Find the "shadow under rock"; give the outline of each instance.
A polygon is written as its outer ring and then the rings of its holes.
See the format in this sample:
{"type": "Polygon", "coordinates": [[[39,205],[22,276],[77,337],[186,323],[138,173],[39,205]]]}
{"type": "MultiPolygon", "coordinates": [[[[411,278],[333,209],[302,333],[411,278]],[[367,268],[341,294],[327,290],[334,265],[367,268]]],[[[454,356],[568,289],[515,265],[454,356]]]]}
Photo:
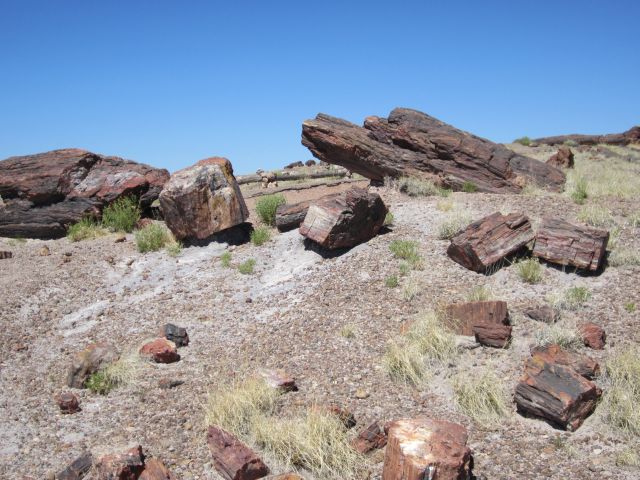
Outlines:
{"type": "Polygon", "coordinates": [[[199,240],[195,239],[185,240],[185,246],[194,246],[203,247],[213,243],[224,243],[237,246],[248,243],[250,240],[250,235],[254,228],[251,223],[246,222],[216,233],[204,239],[199,240]]]}

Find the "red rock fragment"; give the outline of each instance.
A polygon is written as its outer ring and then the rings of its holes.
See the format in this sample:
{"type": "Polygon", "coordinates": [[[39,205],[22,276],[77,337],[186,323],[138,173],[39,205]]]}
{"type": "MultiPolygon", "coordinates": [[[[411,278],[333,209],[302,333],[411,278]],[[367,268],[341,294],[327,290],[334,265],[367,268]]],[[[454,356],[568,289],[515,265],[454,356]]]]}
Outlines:
{"type": "Polygon", "coordinates": [[[511,338],[512,330],[511,326],[496,324],[480,324],[473,327],[474,336],[476,341],[482,345],[497,348],[505,348],[509,343],[511,338]]]}
{"type": "Polygon", "coordinates": [[[232,434],[216,426],[210,426],[208,430],[207,441],[213,459],[214,465],[219,474],[226,480],[253,480],[265,477],[269,473],[269,469],[259,457],[255,453],[232,434]]]}
{"type": "Polygon", "coordinates": [[[294,378],[282,369],[261,369],[258,373],[265,381],[269,386],[275,389],[278,389],[284,392],[297,391],[298,389],[294,378]]]}
{"type": "Polygon", "coordinates": [[[176,478],[166,467],[158,458],[153,458],[146,461],[145,464],[144,469],[138,479],[139,480],[177,480],[176,478]]]}
{"type": "Polygon", "coordinates": [[[543,347],[536,347],[532,349],[531,354],[532,358],[539,358],[547,363],[556,364],[568,367],[572,369],[580,375],[591,380],[599,373],[600,369],[599,364],[594,360],[588,356],[562,349],[559,345],[554,345],[543,347]]]}
{"type": "Polygon", "coordinates": [[[373,450],[383,448],[387,442],[387,436],[384,431],[380,427],[378,422],[374,422],[359,432],[357,437],[353,439],[352,444],[355,450],[362,454],[366,454],[373,450]]]}
{"type": "Polygon", "coordinates": [[[78,397],[74,393],[70,392],[60,392],[55,398],[57,404],[60,409],[61,413],[66,414],[72,414],[80,411],[80,403],[78,397]]]}
{"type": "Polygon", "coordinates": [[[592,322],[582,325],[581,329],[580,329],[585,346],[593,349],[600,350],[604,349],[606,341],[606,333],[604,329],[600,326],[592,322]]]}
{"type": "Polygon", "coordinates": [[[557,168],[574,168],[574,155],[570,148],[566,146],[561,146],[558,151],[547,160],[546,163],[557,168]]]}
{"type": "Polygon", "coordinates": [[[449,322],[457,334],[462,335],[470,336],[474,335],[473,327],[479,325],[509,325],[509,314],[506,301],[478,301],[453,304],[448,305],[446,309],[449,322]]]}
{"type": "Polygon", "coordinates": [[[96,463],[96,472],[97,480],[137,480],[144,469],[144,457],[141,446],[137,446],[123,453],[119,453],[106,455],[98,459],[96,463]]]}
{"type": "Polygon", "coordinates": [[[157,363],[172,363],[180,360],[180,356],[177,352],[176,344],[164,338],[159,338],[145,344],[140,350],[140,354],[148,356],[157,363]]]}

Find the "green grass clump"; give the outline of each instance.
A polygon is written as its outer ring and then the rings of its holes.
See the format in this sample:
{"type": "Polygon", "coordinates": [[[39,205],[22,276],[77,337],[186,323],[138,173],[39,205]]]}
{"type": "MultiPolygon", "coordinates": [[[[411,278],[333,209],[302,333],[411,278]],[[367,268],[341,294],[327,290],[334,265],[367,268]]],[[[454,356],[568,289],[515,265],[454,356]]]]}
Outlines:
{"type": "Polygon", "coordinates": [[[67,238],[73,242],[76,242],[84,240],[93,239],[106,235],[108,232],[99,224],[93,219],[89,217],[85,217],[77,223],[70,226],[67,231],[67,238]]]}
{"type": "Polygon", "coordinates": [[[530,146],[531,142],[531,140],[528,136],[524,136],[514,140],[513,143],[517,143],[522,145],[525,146],[530,146]]]}
{"type": "Polygon", "coordinates": [[[583,339],[575,325],[564,325],[557,323],[556,324],[544,326],[536,335],[536,345],[543,347],[556,344],[565,349],[570,350],[577,350],[583,346],[583,339]]]}
{"type": "Polygon", "coordinates": [[[635,303],[633,302],[628,302],[624,304],[624,308],[628,313],[632,313],[636,311],[637,308],[635,303]]]}
{"type": "Polygon", "coordinates": [[[183,243],[172,238],[166,245],[165,248],[167,254],[173,257],[176,257],[181,254],[183,249],[183,243]]]}
{"type": "Polygon", "coordinates": [[[588,197],[588,183],[585,177],[577,177],[570,195],[574,202],[581,205],[585,202],[588,197]]]}
{"type": "Polygon", "coordinates": [[[477,186],[473,183],[469,181],[465,181],[462,186],[462,191],[468,193],[473,193],[477,191],[478,190],[477,186]]]}
{"type": "Polygon", "coordinates": [[[258,227],[253,230],[250,235],[250,239],[253,244],[257,246],[260,246],[269,241],[271,237],[271,233],[268,227],[258,227]]]}
{"type": "Polygon", "coordinates": [[[225,268],[229,268],[231,267],[231,263],[232,257],[231,253],[227,251],[226,251],[221,254],[220,259],[221,265],[225,268]]]}
{"type": "Polygon", "coordinates": [[[505,417],[508,411],[506,389],[503,383],[492,370],[485,369],[481,374],[460,374],[454,379],[453,388],[455,399],[458,406],[465,414],[479,424],[484,426],[497,424],[501,418],[505,417]]]}
{"type": "Polygon", "coordinates": [[[613,427],[627,435],[636,437],[640,436],[640,347],[636,344],[620,348],[610,357],[605,366],[605,383],[604,394],[601,406],[599,407],[602,411],[604,420],[613,427]]]}
{"type": "Polygon", "coordinates": [[[523,282],[531,284],[535,284],[541,281],[543,276],[542,267],[538,260],[533,258],[522,260],[516,264],[516,270],[518,275],[523,282]]]}
{"type": "Polygon", "coordinates": [[[471,220],[469,215],[462,213],[458,213],[451,216],[438,226],[438,238],[442,240],[450,240],[455,236],[469,224],[471,220]]]}
{"type": "Polygon", "coordinates": [[[251,258],[245,261],[238,266],[238,270],[241,274],[248,275],[253,274],[256,262],[256,260],[251,258]]]}
{"type": "Polygon", "coordinates": [[[564,295],[562,308],[569,310],[574,310],[580,307],[591,298],[591,294],[586,287],[575,286],[577,287],[572,287],[566,290],[564,295]]]}
{"type": "Polygon", "coordinates": [[[257,215],[263,223],[270,226],[275,226],[275,216],[277,207],[286,203],[285,197],[281,194],[265,195],[256,201],[255,207],[257,215]]]}
{"type": "Polygon", "coordinates": [[[393,225],[394,221],[394,216],[392,212],[388,211],[386,215],[385,216],[384,222],[384,226],[388,226],[393,225]]]}
{"type": "Polygon", "coordinates": [[[141,216],[141,212],[138,203],[138,198],[131,196],[126,197],[122,197],[105,207],[102,213],[102,222],[103,226],[114,231],[121,231],[129,233],[133,231],[141,216]]]}
{"type": "Polygon", "coordinates": [[[389,288],[396,288],[399,284],[398,278],[396,275],[392,275],[385,278],[385,286],[389,288]]]}
{"type": "Polygon", "coordinates": [[[414,269],[418,270],[422,268],[422,258],[418,251],[418,244],[416,241],[406,240],[394,240],[389,244],[389,249],[396,258],[406,260],[409,265],[414,269]]]}
{"type": "Polygon", "coordinates": [[[402,261],[404,262],[400,262],[399,267],[398,266],[399,270],[401,276],[405,276],[409,274],[411,270],[411,265],[410,267],[409,263],[402,261]]]}
{"type": "Polygon", "coordinates": [[[477,285],[472,288],[466,296],[466,300],[469,302],[485,301],[490,300],[493,296],[491,291],[488,287],[481,285],[477,285]]]}
{"type": "Polygon", "coordinates": [[[618,453],[615,460],[616,466],[623,467],[640,467],[640,455],[637,448],[628,447],[618,453]]]}
{"type": "Polygon", "coordinates": [[[596,205],[589,205],[582,208],[578,215],[578,220],[586,224],[596,227],[609,227],[614,223],[613,218],[609,210],[604,207],[596,205]]]}
{"type": "Polygon", "coordinates": [[[172,236],[166,227],[159,223],[152,223],[135,232],[135,240],[138,251],[142,253],[157,251],[163,248],[172,240],[172,236]]]}
{"type": "Polygon", "coordinates": [[[85,384],[86,388],[95,393],[103,395],[107,394],[115,388],[125,386],[136,382],[140,373],[142,361],[137,354],[130,354],[120,358],[111,364],[89,376],[85,384]]]}

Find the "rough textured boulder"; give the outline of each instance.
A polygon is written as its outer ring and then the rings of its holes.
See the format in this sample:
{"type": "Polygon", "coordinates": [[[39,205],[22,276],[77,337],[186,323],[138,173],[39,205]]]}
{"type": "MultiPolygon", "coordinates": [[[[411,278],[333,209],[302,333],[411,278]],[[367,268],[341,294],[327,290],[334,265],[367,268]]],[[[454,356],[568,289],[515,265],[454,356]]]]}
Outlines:
{"type": "Polygon", "coordinates": [[[574,168],[574,155],[570,148],[566,146],[561,146],[556,154],[552,155],[547,161],[546,163],[553,166],[557,168],[574,168]]]}
{"type": "Polygon", "coordinates": [[[315,157],[325,162],[339,165],[375,181],[381,181],[386,177],[414,176],[434,181],[440,185],[460,190],[466,182],[472,182],[479,192],[506,193],[518,193],[528,181],[559,192],[563,187],[566,178],[562,171],[544,163],[515,153],[503,146],[459,130],[423,113],[411,109],[395,108],[387,118],[367,117],[363,127],[320,113],[315,119],[304,121],[302,128],[302,144],[309,148],[315,157]]]}
{"type": "Polygon", "coordinates": [[[534,233],[528,218],[522,214],[516,213],[506,215],[496,212],[473,223],[452,239],[447,251],[448,256],[458,263],[471,270],[478,272],[484,272],[497,262],[512,254],[516,253],[534,239],[534,233]]]}
{"type": "Polygon", "coordinates": [[[388,438],[384,461],[382,480],[421,480],[429,478],[440,480],[467,480],[472,478],[472,458],[470,449],[466,446],[468,434],[463,426],[450,422],[419,417],[411,419],[402,419],[392,422],[387,429],[388,438]]]}
{"type": "Polygon", "coordinates": [[[510,326],[498,324],[481,324],[473,326],[473,331],[476,341],[482,345],[497,348],[503,348],[507,347],[511,339],[512,327],[510,326]]]}
{"type": "Polygon", "coordinates": [[[352,445],[356,451],[362,454],[365,454],[377,449],[383,448],[387,442],[387,436],[383,429],[380,428],[378,422],[374,422],[364,429],[360,431],[357,437],[352,440],[352,445]]]}
{"type": "Polygon", "coordinates": [[[457,334],[462,335],[470,336],[474,335],[474,327],[481,325],[500,325],[504,326],[509,325],[509,314],[506,301],[478,301],[453,304],[448,305],[446,309],[447,315],[447,319],[457,334]]]}
{"type": "Polygon", "coordinates": [[[316,165],[316,161],[312,159],[310,159],[305,162],[305,166],[310,167],[311,167],[316,165]]]}
{"type": "Polygon", "coordinates": [[[559,320],[560,316],[559,310],[551,306],[547,305],[544,305],[536,307],[528,308],[524,313],[530,318],[537,321],[550,324],[554,323],[559,320]]]}
{"type": "Polygon", "coordinates": [[[180,356],[177,352],[176,344],[164,338],[159,338],[146,343],[146,344],[141,347],[139,353],[142,355],[147,356],[157,363],[173,363],[180,360],[180,356]]]}
{"type": "Polygon", "coordinates": [[[160,334],[168,340],[174,343],[177,347],[181,347],[189,345],[189,337],[187,332],[185,328],[176,326],[176,325],[170,323],[166,323],[161,329],[160,334]]]}
{"type": "Polygon", "coordinates": [[[544,217],[537,233],[533,251],[533,255],[549,262],[591,271],[596,271],[602,266],[610,232],[581,225],[572,224],[560,218],[554,217],[544,217]]]}
{"type": "Polygon", "coordinates": [[[118,359],[118,355],[115,349],[112,345],[105,343],[95,343],[90,345],[82,351],[77,354],[73,362],[67,377],[67,385],[72,388],[84,388],[86,382],[92,374],[104,368],[118,359]]]}
{"type": "Polygon", "coordinates": [[[160,195],[160,205],[167,225],[177,239],[205,239],[222,230],[241,224],[248,218],[249,214],[241,192],[235,179],[230,161],[224,158],[214,157],[199,161],[195,165],[174,173],[166,184],[160,195]]]}
{"type": "Polygon", "coordinates": [[[539,356],[534,356],[526,363],[524,376],[520,379],[515,391],[515,400],[518,411],[524,414],[543,418],[553,425],[560,428],[575,431],[594,410],[602,392],[594,383],[588,380],[569,367],[563,365],[547,362],[539,356]]]}
{"type": "Polygon", "coordinates": [[[307,214],[299,229],[300,233],[307,238],[328,249],[334,249],[350,247],[366,241],[374,237],[379,231],[383,224],[388,210],[379,195],[360,188],[354,188],[348,191],[324,197],[310,204],[307,214]]]}
{"type": "Polygon", "coordinates": [[[89,452],[85,452],[64,469],[55,476],[56,480],[80,480],[85,477],[90,470],[93,464],[93,455],[89,452]]]}
{"type": "Polygon", "coordinates": [[[600,144],[623,145],[627,145],[633,143],[640,143],[640,126],[635,126],[627,131],[619,134],[591,135],[573,134],[540,138],[533,140],[534,143],[541,144],[554,145],[563,144],[567,142],[572,142],[578,145],[596,145],[600,144]]]}
{"type": "Polygon", "coordinates": [[[74,393],[70,392],[61,392],[55,396],[55,400],[62,414],[72,414],[80,411],[80,403],[78,397],[74,393]]]}
{"type": "Polygon", "coordinates": [[[0,195],[4,200],[4,206],[0,206],[0,236],[43,238],[57,238],[65,235],[67,227],[87,215],[99,216],[104,206],[123,196],[136,195],[143,210],[148,210],[169,177],[169,173],[165,170],[111,156],[105,156],[78,149],[64,149],[39,154],[9,158],[0,162],[0,195]]]}
{"type": "Polygon", "coordinates": [[[300,203],[279,205],[276,210],[275,221],[278,231],[283,232],[298,228],[303,222],[309,207],[309,201],[305,201],[300,203]]]}
{"type": "Polygon", "coordinates": [[[531,354],[532,358],[538,358],[548,363],[565,366],[570,368],[580,375],[590,380],[594,378],[599,373],[600,369],[599,364],[593,359],[585,355],[565,350],[556,344],[543,347],[536,347],[532,349],[531,354]]]}
{"type": "Polygon", "coordinates": [[[144,469],[144,456],[141,446],[137,446],[122,453],[116,453],[103,456],[98,459],[95,466],[97,480],[137,480],[144,469]]]}
{"type": "Polygon", "coordinates": [[[208,430],[207,441],[213,459],[214,465],[219,474],[226,480],[253,480],[265,477],[269,473],[269,469],[255,453],[233,435],[215,426],[211,426],[208,430]]]}
{"type": "Polygon", "coordinates": [[[585,346],[593,349],[600,350],[604,349],[606,342],[606,333],[604,329],[600,326],[594,323],[589,322],[581,326],[580,330],[585,346]]]}

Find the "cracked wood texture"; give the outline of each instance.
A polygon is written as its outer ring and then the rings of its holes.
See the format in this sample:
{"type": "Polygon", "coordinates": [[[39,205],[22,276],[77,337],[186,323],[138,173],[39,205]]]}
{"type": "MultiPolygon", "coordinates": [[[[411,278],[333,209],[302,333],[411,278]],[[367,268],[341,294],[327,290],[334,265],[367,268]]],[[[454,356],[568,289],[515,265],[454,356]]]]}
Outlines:
{"type": "Polygon", "coordinates": [[[503,301],[478,301],[476,302],[470,302],[451,304],[446,307],[446,318],[447,322],[454,330],[458,335],[474,336],[473,326],[489,324],[509,325],[509,315],[507,303],[503,301]]]}
{"type": "Polygon", "coordinates": [[[478,272],[485,272],[491,266],[500,260],[520,250],[534,239],[534,233],[528,218],[520,213],[512,213],[504,216],[498,211],[471,224],[464,230],[452,239],[447,251],[448,256],[458,263],[471,270],[478,272]]]}
{"type": "Polygon", "coordinates": [[[575,225],[556,217],[544,217],[537,233],[533,251],[533,255],[549,262],[591,271],[597,271],[603,263],[610,232],[581,225],[575,225]]]}
{"type": "Polygon", "coordinates": [[[404,108],[395,108],[386,119],[373,116],[366,119],[363,127],[325,114],[318,114],[315,119],[304,121],[302,128],[302,142],[316,157],[325,162],[339,165],[375,181],[381,181],[386,177],[413,176],[433,181],[437,184],[460,191],[466,182],[472,182],[480,192],[503,193],[519,193],[527,182],[555,191],[562,191],[565,181],[565,175],[561,170],[534,159],[517,154],[503,146],[458,129],[421,112],[404,108]]]}
{"type": "Polygon", "coordinates": [[[216,426],[210,426],[207,435],[207,442],[213,459],[214,465],[219,474],[226,480],[253,480],[265,477],[269,472],[268,468],[256,454],[256,453],[238,439],[232,434],[216,426]]]}
{"type": "Polygon", "coordinates": [[[583,377],[591,380],[599,373],[600,369],[599,364],[589,356],[569,351],[562,349],[558,344],[555,344],[543,347],[534,347],[531,351],[532,358],[539,358],[545,362],[565,366],[570,368],[583,377]]]}

